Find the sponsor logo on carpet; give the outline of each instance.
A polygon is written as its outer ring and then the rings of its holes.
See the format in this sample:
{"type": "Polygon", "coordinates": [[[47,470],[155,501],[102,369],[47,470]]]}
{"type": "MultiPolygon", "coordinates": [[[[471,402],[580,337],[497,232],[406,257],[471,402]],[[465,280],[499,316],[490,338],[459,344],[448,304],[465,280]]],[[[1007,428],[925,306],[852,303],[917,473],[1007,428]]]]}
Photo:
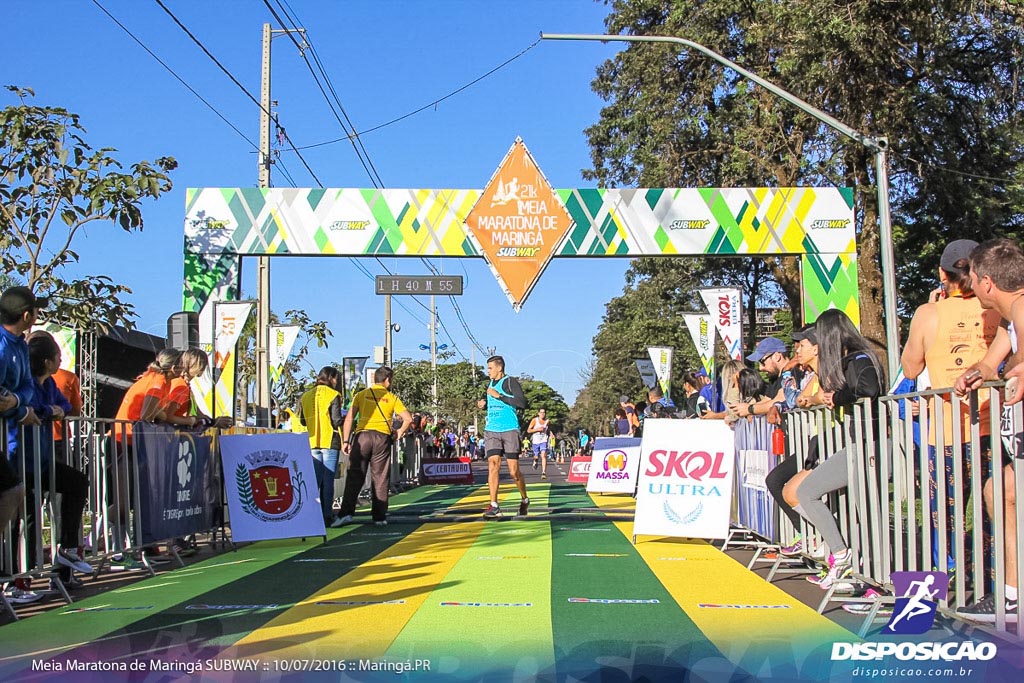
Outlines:
{"type": "Polygon", "coordinates": [[[560,527],[556,530],[563,531],[569,531],[592,532],[608,532],[612,529],[604,528],[584,528],[564,527],[560,527]]]}
{"type": "Polygon", "coordinates": [[[533,603],[510,603],[466,602],[442,601],[439,606],[446,607],[532,607],[533,603]]]}
{"type": "Polygon", "coordinates": [[[227,604],[223,605],[217,604],[192,604],[185,607],[186,610],[201,610],[218,611],[241,610],[287,609],[293,607],[293,604],[227,604]]]}
{"type": "Polygon", "coordinates": [[[326,600],[314,602],[314,605],[336,605],[357,606],[380,605],[405,604],[405,600],[370,601],[344,601],[326,600]]]}
{"type": "Polygon", "coordinates": [[[627,554],[611,553],[566,553],[565,557],[578,557],[599,558],[622,557],[627,557],[627,554]]]}
{"type": "Polygon", "coordinates": [[[312,563],[323,562],[349,562],[354,561],[350,558],[302,558],[293,560],[295,562],[308,562],[312,563]]]}
{"type": "Polygon", "coordinates": [[[538,556],[516,555],[509,555],[505,556],[479,556],[475,559],[480,560],[514,560],[537,559],[538,556]]]}
{"type": "Polygon", "coordinates": [[[617,599],[595,598],[573,597],[567,599],[569,603],[586,603],[609,604],[660,604],[659,599],[617,599]]]}
{"type": "Polygon", "coordinates": [[[762,605],[740,604],[722,604],[700,603],[697,607],[708,609],[789,609],[791,605],[762,605]]]}
{"type": "Polygon", "coordinates": [[[105,606],[82,608],[77,608],[65,610],[62,614],[73,614],[89,612],[112,611],[123,611],[146,610],[154,609],[154,606],[150,605],[151,606],[133,606],[127,607],[105,606]]]}

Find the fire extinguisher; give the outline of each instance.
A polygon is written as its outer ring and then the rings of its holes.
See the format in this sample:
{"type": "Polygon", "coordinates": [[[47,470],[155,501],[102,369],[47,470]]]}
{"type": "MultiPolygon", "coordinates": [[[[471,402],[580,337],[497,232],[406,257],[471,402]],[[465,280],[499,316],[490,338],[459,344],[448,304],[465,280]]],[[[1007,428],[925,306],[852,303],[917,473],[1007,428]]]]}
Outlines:
{"type": "Polygon", "coordinates": [[[772,435],[772,453],[777,456],[781,456],[785,455],[785,434],[782,428],[777,425],[774,429],[772,435]]]}

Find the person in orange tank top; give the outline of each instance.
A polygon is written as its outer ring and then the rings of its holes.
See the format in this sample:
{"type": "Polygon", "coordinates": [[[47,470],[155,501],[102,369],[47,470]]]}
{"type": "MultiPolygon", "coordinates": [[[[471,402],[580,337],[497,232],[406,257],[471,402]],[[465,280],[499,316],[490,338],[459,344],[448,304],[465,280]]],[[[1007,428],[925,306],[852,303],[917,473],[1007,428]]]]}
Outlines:
{"type": "MultiPolygon", "coordinates": [[[[1000,320],[998,312],[983,308],[971,288],[969,256],[978,243],[967,239],[954,241],[947,245],[940,259],[939,276],[941,288],[932,293],[930,302],[919,307],[911,322],[909,337],[902,356],[903,372],[908,379],[916,379],[927,369],[929,386],[919,385],[919,389],[952,387],[964,367],[969,367],[984,357],[998,329],[1000,320]]],[[[953,443],[953,427],[952,394],[946,394],[943,401],[933,400],[930,407],[929,436],[929,500],[935,566],[942,568],[938,558],[939,500],[946,500],[945,536],[947,549],[946,570],[956,567],[953,557],[954,537],[959,532],[954,524],[956,508],[952,490],[960,488],[965,507],[972,483],[970,444],[953,443]],[[944,455],[944,478],[939,479],[937,457],[940,445],[944,455]],[[943,408],[943,428],[941,437],[936,433],[937,409],[943,408]],[[954,467],[957,460],[961,461],[964,475],[959,482],[954,476],[954,467]]],[[[979,404],[982,464],[983,470],[987,470],[990,464],[983,459],[989,452],[989,404],[987,400],[979,404]]],[[[960,411],[961,443],[970,438],[970,411],[964,401],[960,411]]],[[[972,545],[968,537],[964,549],[969,553],[972,545]]]]}

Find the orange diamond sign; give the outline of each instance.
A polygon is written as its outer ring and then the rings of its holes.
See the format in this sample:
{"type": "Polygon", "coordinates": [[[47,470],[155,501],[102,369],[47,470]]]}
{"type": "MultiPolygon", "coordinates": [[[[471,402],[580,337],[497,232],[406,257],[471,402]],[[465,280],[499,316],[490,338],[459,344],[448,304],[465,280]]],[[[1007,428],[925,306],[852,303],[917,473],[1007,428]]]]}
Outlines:
{"type": "Polygon", "coordinates": [[[466,219],[469,232],[516,311],[520,308],[572,224],[572,220],[558,196],[551,187],[521,139],[517,138],[466,219]]]}

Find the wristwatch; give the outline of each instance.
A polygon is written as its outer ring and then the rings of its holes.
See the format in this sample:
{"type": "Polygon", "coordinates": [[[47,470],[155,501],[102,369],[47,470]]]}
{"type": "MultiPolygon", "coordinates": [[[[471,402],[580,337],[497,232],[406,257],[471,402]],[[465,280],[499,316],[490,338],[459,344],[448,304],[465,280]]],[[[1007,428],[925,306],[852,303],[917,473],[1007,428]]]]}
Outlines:
{"type": "Polygon", "coordinates": [[[758,403],[754,400],[750,400],[748,404],[748,412],[751,416],[755,415],[754,410],[754,406],[758,403]]]}

